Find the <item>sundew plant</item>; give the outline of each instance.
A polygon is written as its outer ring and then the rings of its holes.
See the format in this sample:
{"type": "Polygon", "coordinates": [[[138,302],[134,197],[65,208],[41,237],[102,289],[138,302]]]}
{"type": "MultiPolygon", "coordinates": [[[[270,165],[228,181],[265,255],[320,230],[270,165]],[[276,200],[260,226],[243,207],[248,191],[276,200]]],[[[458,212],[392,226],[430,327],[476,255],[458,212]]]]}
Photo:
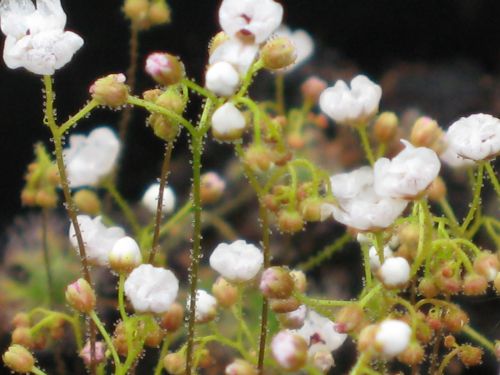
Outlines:
{"type": "MultiPolygon", "coordinates": [[[[137,55],[141,32],[170,23],[170,9],[165,0],[125,0],[122,9],[131,26],[130,68],[96,79],[88,88],[88,101],[65,121],[57,117],[54,83],[58,70],[69,64],[78,64],[78,52],[86,43],[76,32],[65,30],[66,15],[59,0],[1,0],[0,23],[5,39],[3,57],[8,69],[25,69],[43,82],[41,125],[47,129],[47,139],[34,146],[34,161],[28,165],[20,200],[40,218],[32,223],[43,234],[36,250],[15,259],[26,264],[34,282],[23,286],[0,279],[7,299],[25,300],[11,317],[11,343],[2,356],[4,365],[16,373],[51,374],[74,373],[79,366],[92,374],[216,374],[239,375],[272,374],[445,374],[452,366],[455,372],[500,358],[500,343],[488,332],[478,332],[463,303],[469,299],[500,293],[500,222],[498,215],[500,184],[493,164],[500,153],[500,120],[485,113],[473,113],[443,127],[430,117],[419,117],[410,129],[403,129],[395,112],[380,112],[381,86],[363,74],[346,81],[326,82],[323,77],[310,75],[297,91],[302,103],[293,108],[286,104],[284,77],[312,56],[314,39],[304,30],[293,31],[283,24],[283,5],[273,0],[222,0],[218,12],[220,31],[201,54],[209,55],[202,83],[190,79],[190,67],[168,51],[149,51],[144,66],[137,55]],[[127,202],[116,183],[132,112],[145,120],[153,138],[163,143],[164,151],[156,182],[146,187],[141,203],[127,202]],[[316,269],[327,261],[335,265],[336,254],[346,249],[360,253],[359,262],[350,266],[361,273],[355,298],[337,298],[318,285],[316,269]],[[325,170],[314,153],[328,141],[328,127],[353,135],[363,153],[364,165],[354,169],[325,170]],[[447,199],[447,182],[442,176],[445,169],[466,175],[471,199],[465,217],[459,217],[447,199]],[[189,160],[180,160],[188,173],[189,196],[183,202],[170,183],[175,144],[188,140],[189,160]],[[215,170],[203,169],[206,147],[211,142],[224,143],[232,168],[215,170]],[[343,233],[322,233],[329,244],[306,255],[300,254],[301,241],[311,241],[315,225],[333,226],[335,221],[343,225],[343,233]],[[276,86],[266,98],[256,102],[248,90],[269,71],[276,86]],[[120,123],[88,128],[94,111],[121,111],[120,123]],[[145,69],[152,88],[141,93],[136,92],[137,69],[145,69]],[[354,358],[347,369],[339,370],[337,353],[347,347],[354,358]],[[175,257],[182,237],[189,236],[189,258],[175,257]],[[202,237],[210,228],[225,240],[213,246],[202,237]],[[54,233],[53,225],[63,211],[63,235],[54,233]],[[37,357],[53,357],[56,365],[46,368],[37,357]],[[235,217],[253,227],[237,232],[235,217]],[[492,199],[484,200],[485,187],[494,192],[492,199]],[[73,354],[61,359],[63,347],[73,354]]],[[[323,285],[337,282],[327,273],[322,273],[323,285]]]]}

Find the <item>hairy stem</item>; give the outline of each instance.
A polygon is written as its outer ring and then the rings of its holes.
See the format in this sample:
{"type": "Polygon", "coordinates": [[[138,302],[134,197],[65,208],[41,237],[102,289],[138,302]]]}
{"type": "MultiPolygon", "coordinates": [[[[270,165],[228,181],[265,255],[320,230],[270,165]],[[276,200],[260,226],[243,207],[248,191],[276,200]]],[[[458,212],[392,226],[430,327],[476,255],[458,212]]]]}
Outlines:
{"type": "MultiPolygon", "coordinates": [[[[263,298],[261,316],[260,337],[258,359],[258,370],[259,374],[263,374],[266,345],[268,327],[268,314],[269,306],[268,301],[264,296],[263,298]]],[[[270,267],[271,254],[270,253],[270,233],[268,213],[265,207],[260,203],[259,213],[262,229],[262,244],[264,259],[264,269],[270,267]]]]}
{"type": "Polygon", "coordinates": [[[473,199],[468,213],[461,227],[461,231],[465,232],[470,224],[474,218],[480,202],[482,187],[483,183],[484,171],[485,163],[480,163],[477,172],[476,179],[474,185],[473,199]]]}
{"type": "Polygon", "coordinates": [[[356,127],[357,130],[360,137],[363,149],[365,153],[365,155],[371,166],[373,166],[375,162],[373,151],[370,144],[367,132],[367,126],[365,125],[361,125],[356,127]]]}

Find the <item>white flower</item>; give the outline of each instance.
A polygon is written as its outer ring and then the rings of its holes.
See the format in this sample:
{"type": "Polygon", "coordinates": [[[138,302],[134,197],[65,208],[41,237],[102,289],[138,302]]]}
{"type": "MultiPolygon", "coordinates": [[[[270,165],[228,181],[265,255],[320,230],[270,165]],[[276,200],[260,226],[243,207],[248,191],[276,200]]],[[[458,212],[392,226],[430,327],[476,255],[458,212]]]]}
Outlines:
{"type": "MultiPolygon", "coordinates": [[[[369,250],[369,256],[370,268],[374,271],[378,270],[380,267],[380,259],[377,250],[375,246],[371,246],[369,250]]],[[[384,258],[385,259],[393,257],[393,252],[391,248],[392,247],[386,246],[383,248],[384,258]]]]}
{"type": "Polygon", "coordinates": [[[379,275],[384,285],[388,287],[400,287],[405,285],[409,281],[410,275],[410,267],[408,262],[405,258],[401,257],[387,258],[382,265],[379,270],[379,275]]]}
{"type": "Polygon", "coordinates": [[[238,72],[240,76],[244,76],[247,72],[255,60],[259,51],[259,46],[255,44],[242,43],[239,39],[231,38],[219,45],[209,57],[209,64],[211,65],[220,62],[225,62],[229,64],[238,72]]]}
{"type": "MultiPolygon", "coordinates": [[[[119,227],[112,227],[108,228],[101,223],[102,218],[99,216],[93,219],[91,217],[84,215],[78,215],[77,219],[84,243],[88,261],[92,264],[104,266],[108,265],[109,254],[116,242],[125,236],[125,231],[119,227]]],[[[73,247],[78,250],[78,244],[73,224],[71,224],[69,231],[69,238],[73,247]]]]}
{"type": "Polygon", "coordinates": [[[112,268],[119,272],[126,271],[130,271],[134,268],[138,266],[142,263],[142,255],[139,247],[137,243],[133,238],[127,236],[118,240],[114,245],[108,256],[109,262],[112,268]]]}
{"type": "MultiPolygon", "coordinates": [[[[199,289],[196,293],[196,306],[195,321],[198,323],[206,323],[214,319],[216,315],[217,311],[217,302],[216,298],[204,290],[199,289]]],[[[187,305],[187,309],[190,310],[190,299],[188,296],[187,305]]]]}
{"type": "Polygon", "coordinates": [[[408,347],[411,334],[411,330],[408,324],[399,320],[389,320],[384,321],[380,324],[375,337],[376,346],[382,353],[389,357],[394,357],[400,354],[408,347]]]}
{"type": "Polygon", "coordinates": [[[126,295],[132,304],[136,312],[144,313],[145,312],[152,312],[158,314],[168,311],[171,305],[176,299],[179,287],[179,282],[175,275],[169,270],[163,268],[155,267],[150,264],[142,264],[132,271],[126,280],[124,286],[126,295]]]}
{"type": "Polygon", "coordinates": [[[379,104],[382,93],[381,87],[373,82],[363,75],[358,75],[351,80],[350,88],[345,82],[341,80],[337,81],[333,87],[328,88],[321,94],[319,103],[321,110],[337,123],[344,125],[356,125],[363,124],[378,112],[379,104]]]}
{"type": "Polygon", "coordinates": [[[439,156],[442,162],[443,162],[447,165],[452,168],[459,169],[469,167],[474,165],[474,161],[469,159],[465,159],[457,154],[453,149],[447,145],[447,137],[445,136],[446,149],[442,152],[439,156]]]}
{"type": "Polygon", "coordinates": [[[273,357],[282,368],[288,371],[297,371],[305,365],[307,360],[307,340],[297,334],[290,331],[279,331],[273,338],[271,344],[271,350],[273,357]]]}
{"type": "Polygon", "coordinates": [[[316,353],[322,351],[332,352],[341,346],[344,342],[347,336],[346,334],[337,333],[336,324],[326,317],[320,315],[313,310],[309,310],[303,325],[300,329],[291,331],[297,334],[305,339],[309,346],[308,352],[310,357],[316,353]]]}
{"type": "Polygon", "coordinates": [[[424,147],[420,147],[416,148],[405,140],[400,140],[406,148],[391,160],[385,158],[381,158],[377,160],[374,166],[374,185],[376,193],[380,195],[394,198],[409,199],[415,198],[425,190],[434,180],[438,176],[441,165],[440,161],[436,153],[431,149],[424,147]]]}
{"type": "Polygon", "coordinates": [[[4,60],[7,66],[12,69],[22,67],[36,74],[45,75],[51,75],[69,62],[76,51],[82,47],[83,39],[75,33],[63,30],[66,23],[66,15],[61,6],[60,0],[36,0],[36,9],[31,0],[3,0],[0,6],[0,19],[2,32],[7,36],[4,47],[4,60]]]}
{"type": "Polygon", "coordinates": [[[243,240],[237,240],[230,244],[222,243],[217,246],[210,257],[210,266],[219,273],[226,279],[232,282],[244,282],[253,279],[261,269],[263,262],[263,255],[261,250],[255,246],[243,240]]]}
{"type": "Polygon", "coordinates": [[[238,133],[242,131],[246,126],[246,122],[244,117],[240,110],[232,103],[228,102],[220,107],[213,113],[212,118],[212,127],[214,131],[218,134],[223,135],[229,135],[233,133],[238,133]]]}
{"type": "Polygon", "coordinates": [[[281,37],[285,37],[291,41],[295,47],[296,54],[297,56],[295,62],[292,66],[285,68],[285,71],[290,71],[297,67],[307,60],[310,56],[311,57],[314,51],[314,42],[312,38],[305,30],[299,29],[294,31],[290,30],[287,26],[283,25],[276,31],[276,35],[281,37]]]}
{"type": "Polygon", "coordinates": [[[80,135],[72,135],[69,139],[69,148],[64,149],[63,153],[70,185],[71,187],[90,186],[96,186],[102,178],[109,174],[115,166],[117,161],[120,149],[120,143],[114,131],[107,127],[99,127],[90,132],[88,136],[80,135]]]}
{"type": "Polygon", "coordinates": [[[272,0],[224,0],[219,10],[219,21],[222,28],[230,37],[239,37],[246,40],[250,39],[255,43],[262,43],[278,28],[281,23],[283,15],[283,9],[281,5],[272,0]]]}
{"type": "Polygon", "coordinates": [[[205,76],[207,88],[218,96],[228,97],[234,94],[240,85],[240,77],[238,73],[232,65],[224,61],[220,61],[210,66],[207,71],[205,76]]]}
{"type": "MultiPolygon", "coordinates": [[[[159,193],[160,185],[159,183],[152,183],[143,195],[142,200],[142,204],[152,213],[156,213],[157,209],[159,193]]],[[[175,194],[171,188],[167,186],[164,188],[162,204],[163,204],[162,211],[164,213],[170,213],[174,210],[175,206],[176,199],[175,194]]]]}
{"type": "Polygon", "coordinates": [[[500,153],[500,120],[488,114],[475,114],[468,117],[464,117],[452,124],[449,128],[446,135],[449,147],[458,155],[466,159],[470,159],[476,161],[493,158],[500,153]]]}
{"type": "Polygon", "coordinates": [[[359,230],[368,230],[378,228],[385,228],[391,225],[407,206],[408,202],[404,200],[382,197],[376,194],[373,185],[373,170],[369,167],[363,167],[348,173],[338,174],[331,177],[332,192],[339,204],[338,206],[330,204],[323,204],[321,208],[321,215],[323,220],[332,214],[335,219],[344,224],[359,230]]]}

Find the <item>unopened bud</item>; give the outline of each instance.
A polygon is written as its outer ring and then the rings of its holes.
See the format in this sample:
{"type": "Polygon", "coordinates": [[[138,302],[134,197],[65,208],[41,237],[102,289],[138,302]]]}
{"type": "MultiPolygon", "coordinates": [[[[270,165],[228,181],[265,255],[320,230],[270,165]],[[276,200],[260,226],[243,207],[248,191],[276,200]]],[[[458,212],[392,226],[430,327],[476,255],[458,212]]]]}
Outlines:
{"type": "Polygon", "coordinates": [[[304,272],[299,270],[293,270],[289,273],[292,278],[294,282],[295,290],[296,290],[301,293],[305,292],[307,288],[307,278],[304,272]]]}
{"type": "Polygon", "coordinates": [[[2,358],[5,365],[15,372],[22,373],[30,373],[34,366],[35,360],[32,354],[24,347],[20,345],[15,344],[10,346],[7,351],[3,354],[2,358]]]}
{"type": "Polygon", "coordinates": [[[420,294],[427,298],[432,298],[436,297],[439,293],[439,290],[434,281],[433,278],[429,277],[424,277],[420,282],[418,286],[418,290],[420,294]]]}
{"type": "Polygon", "coordinates": [[[153,324],[150,328],[150,330],[147,335],[145,341],[145,345],[152,348],[156,348],[159,347],[162,342],[165,335],[161,328],[155,320],[153,324]]]}
{"type": "Polygon", "coordinates": [[[375,338],[378,330],[378,325],[372,324],[371,324],[362,329],[360,333],[358,341],[357,346],[358,351],[362,353],[369,349],[370,349],[374,346],[375,342],[375,338]]]}
{"type": "Polygon", "coordinates": [[[199,355],[198,366],[203,369],[206,369],[214,365],[215,360],[214,359],[211,355],[208,349],[205,348],[199,351],[199,355]]]}
{"type": "Polygon", "coordinates": [[[30,327],[31,325],[31,320],[28,314],[26,313],[24,313],[20,312],[22,313],[17,313],[12,319],[12,323],[16,328],[19,327],[30,327]]]}
{"type": "Polygon", "coordinates": [[[57,203],[57,196],[55,192],[51,191],[44,190],[40,190],[36,193],[35,200],[35,204],[40,207],[45,208],[52,208],[56,207],[57,203]]]}
{"type": "Polygon", "coordinates": [[[289,39],[285,37],[277,37],[272,39],[268,40],[264,46],[261,50],[261,57],[265,68],[272,70],[277,70],[285,68],[291,65],[295,62],[297,55],[295,47],[289,39]]]}
{"type": "Polygon", "coordinates": [[[304,227],[304,221],[302,216],[299,212],[295,210],[284,209],[279,212],[278,217],[278,225],[280,230],[285,233],[295,233],[301,231],[304,227]]]}
{"type": "Polygon", "coordinates": [[[298,371],[307,363],[308,346],[307,342],[301,336],[285,331],[280,331],[273,339],[271,345],[271,349],[273,357],[282,369],[289,371],[298,371]]]}
{"type": "Polygon", "coordinates": [[[144,100],[152,102],[156,102],[157,98],[163,93],[163,91],[159,89],[151,89],[143,92],[142,97],[143,95],[144,100]]]}
{"type": "Polygon", "coordinates": [[[226,185],[225,181],[215,172],[209,172],[201,175],[201,183],[200,192],[201,200],[202,204],[211,204],[217,202],[220,198],[224,192],[226,185]]]}
{"type": "Polygon", "coordinates": [[[303,135],[298,131],[294,131],[287,135],[287,143],[291,148],[296,149],[302,149],[305,145],[305,139],[303,135]]]}
{"type": "Polygon", "coordinates": [[[24,327],[20,326],[22,327],[18,327],[13,330],[11,340],[13,344],[18,344],[24,347],[29,348],[34,348],[35,344],[35,341],[29,327],[24,327]]]}
{"type": "Polygon", "coordinates": [[[298,329],[302,327],[304,323],[307,313],[307,308],[305,305],[301,305],[300,307],[293,311],[286,313],[281,314],[277,314],[278,319],[283,327],[289,329],[298,329]]]}
{"type": "Polygon", "coordinates": [[[443,139],[444,133],[436,121],[431,118],[427,117],[422,117],[417,120],[413,126],[411,131],[410,140],[413,145],[417,147],[426,147],[432,149],[437,153],[441,153],[444,149],[444,143],[443,139]]]}
{"type": "Polygon", "coordinates": [[[278,314],[285,313],[287,313],[295,311],[301,306],[300,301],[298,300],[294,297],[288,297],[290,298],[282,299],[270,299],[269,301],[270,309],[274,312],[278,314]]]}
{"type": "Polygon", "coordinates": [[[82,189],[75,193],[73,197],[73,200],[76,206],[81,213],[93,216],[97,216],[101,211],[101,204],[99,199],[96,193],[90,190],[86,189],[82,189]]]}
{"type": "Polygon", "coordinates": [[[300,203],[300,210],[302,214],[303,219],[308,222],[317,222],[321,220],[321,208],[324,202],[319,198],[315,197],[307,198],[300,203]]]}
{"type": "Polygon", "coordinates": [[[314,367],[315,367],[324,373],[328,373],[328,372],[335,364],[335,362],[331,352],[323,350],[322,350],[313,354],[311,361],[314,367]]]}
{"type": "Polygon", "coordinates": [[[419,228],[417,224],[408,223],[398,227],[398,237],[401,244],[404,244],[410,246],[414,246],[418,244],[419,238],[419,232],[420,234],[419,228]]]}
{"type": "Polygon", "coordinates": [[[462,345],[459,351],[458,356],[462,363],[467,367],[476,366],[482,363],[483,350],[481,348],[475,347],[471,345],[462,345]]]}
{"type": "Polygon", "coordinates": [[[267,171],[270,167],[273,161],[273,155],[268,149],[261,145],[251,145],[245,152],[244,160],[247,165],[256,171],[267,171]]]}
{"type": "Polygon", "coordinates": [[[173,85],[178,83],[185,77],[185,68],[183,63],[177,57],[167,53],[156,52],[151,54],[147,57],[145,69],[148,74],[160,85],[167,86],[173,85]]]}
{"type": "Polygon", "coordinates": [[[237,287],[233,285],[226,280],[222,277],[219,277],[213,285],[212,288],[212,292],[216,299],[219,305],[225,308],[229,308],[233,306],[237,302],[238,298],[238,291],[237,287]]]}
{"type": "Polygon", "coordinates": [[[128,273],[138,266],[142,263],[142,255],[138,245],[136,241],[130,237],[126,237],[128,236],[122,238],[115,242],[112,249],[109,254],[108,258],[110,267],[117,273],[128,273]]]}
{"type": "Polygon", "coordinates": [[[67,302],[76,310],[83,313],[90,313],[94,309],[96,302],[96,297],[94,292],[92,288],[86,280],[81,278],[76,281],[68,286],[65,294],[67,302]]]}
{"type": "Polygon", "coordinates": [[[181,375],[185,374],[186,368],[186,360],[185,356],[179,353],[169,353],[164,357],[163,362],[164,367],[169,374],[176,375],[181,375]]]}
{"type": "MultiPolygon", "coordinates": [[[[98,341],[95,344],[95,355],[94,359],[93,364],[98,364],[104,362],[106,358],[105,354],[106,350],[106,346],[104,342],[98,341]]],[[[92,365],[91,356],[91,348],[90,341],[87,342],[79,354],[80,358],[84,361],[85,365],[90,367],[92,365]]]]}
{"type": "Polygon", "coordinates": [[[456,347],[457,345],[455,337],[451,335],[447,335],[444,340],[444,346],[449,349],[452,349],[456,347]]]}
{"type": "Polygon", "coordinates": [[[254,366],[250,363],[244,360],[240,359],[236,359],[225,368],[225,375],[257,375],[258,373],[254,366]]]}
{"type": "Polygon", "coordinates": [[[242,112],[232,103],[228,102],[217,109],[212,116],[212,133],[215,138],[221,141],[225,141],[229,142],[239,140],[244,132],[246,125],[246,119],[242,112]]]}
{"type": "Polygon", "coordinates": [[[405,364],[411,366],[415,366],[419,364],[423,361],[425,354],[423,347],[417,342],[411,342],[407,348],[398,356],[398,360],[405,364]]]}
{"type": "Polygon", "coordinates": [[[301,92],[305,100],[311,103],[317,103],[321,94],[327,87],[327,82],[315,76],[312,76],[305,81],[301,86],[301,92]]]}
{"type": "Polygon", "coordinates": [[[294,289],[294,282],[288,270],[282,267],[276,267],[267,268],[262,274],[261,279],[259,287],[264,296],[267,298],[285,299],[290,297],[294,289]]]}
{"type": "Polygon", "coordinates": [[[127,18],[128,18],[135,23],[142,23],[147,16],[149,5],[148,0],[126,0],[124,5],[123,10],[127,18]]]}
{"type": "Polygon", "coordinates": [[[461,309],[456,306],[453,306],[447,310],[443,316],[442,321],[445,326],[450,332],[455,333],[461,331],[463,327],[469,323],[469,318],[467,314],[461,309]]]}
{"type": "Polygon", "coordinates": [[[94,82],[89,91],[93,99],[101,105],[103,105],[116,108],[126,104],[129,96],[129,87],[125,84],[126,78],[124,74],[111,74],[105,77],[100,78],[94,82]]]}
{"type": "Polygon", "coordinates": [[[116,325],[112,341],[115,348],[118,354],[124,357],[128,356],[128,344],[126,328],[125,324],[121,321],[116,325]]]}
{"type": "Polygon", "coordinates": [[[344,307],[338,312],[335,320],[337,324],[336,325],[336,331],[340,333],[348,333],[356,330],[360,328],[364,322],[365,315],[363,308],[356,304],[352,304],[344,307]]]}
{"type": "Polygon", "coordinates": [[[373,136],[377,142],[385,144],[391,141],[395,138],[397,134],[399,121],[397,115],[392,112],[382,112],[377,118],[374,124],[373,129],[373,136]]]}
{"type": "Polygon", "coordinates": [[[474,264],[474,270],[479,274],[487,278],[488,281],[494,281],[498,274],[500,269],[500,263],[497,255],[493,254],[488,251],[484,251],[475,258],[474,264]]]}
{"type": "Polygon", "coordinates": [[[447,188],[445,183],[443,179],[439,176],[430,184],[430,185],[426,190],[428,197],[431,201],[438,202],[445,198],[447,193],[447,188]]]}
{"type": "Polygon", "coordinates": [[[463,284],[463,293],[468,296],[473,296],[482,295],[486,293],[488,286],[488,281],[484,276],[477,274],[471,273],[473,274],[468,274],[464,277],[463,284]]]}
{"type": "Polygon", "coordinates": [[[178,302],[174,302],[170,307],[168,311],[164,313],[161,317],[160,322],[161,327],[170,333],[177,331],[182,325],[184,317],[184,310],[182,306],[178,302]]]}
{"type": "Polygon", "coordinates": [[[165,0],[161,0],[159,1],[155,1],[150,5],[148,14],[149,22],[153,25],[159,25],[166,24],[171,22],[171,12],[169,7],[165,0]]]}

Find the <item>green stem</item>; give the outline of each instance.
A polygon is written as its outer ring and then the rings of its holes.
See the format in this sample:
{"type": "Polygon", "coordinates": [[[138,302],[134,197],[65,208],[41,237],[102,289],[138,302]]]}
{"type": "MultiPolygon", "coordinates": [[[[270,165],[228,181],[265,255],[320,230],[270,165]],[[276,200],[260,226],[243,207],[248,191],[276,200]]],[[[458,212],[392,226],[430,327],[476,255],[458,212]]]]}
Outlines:
{"type": "Polygon", "coordinates": [[[441,375],[445,373],[444,372],[450,361],[459,353],[460,349],[461,348],[456,348],[449,353],[443,358],[439,367],[436,373],[437,375],[441,375]]]}
{"type": "MultiPolygon", "coordinates": [[[[258,359],[258,371],[259,375],[263,375],[267,335],[268,331],[268,323],[269,303],[267,299],[263,297],[261,313],[260,331],[260,335],[258,359]]],[[[264,269],[270,267],[271,260],[270,245],[270,233],[268,212],[264,206],[260,203],[259,208],[259,216],[262,228],[262,244],[264,259],[264,269]]]]}
{"type": "Polygon", "coordinates": [[[373,151],[370,144],[367,132],[367,126],[365,125],[361,125],[356,127],[357,130],[361,140],[362,146],[364,150],[366,157],[369,162],[371,166],[373,166],[375,162],[373,151]]]}
{"type": "Polygon", "coordinates": [[[190,213],[193,207],[192,201],[188,201],[181,209],[177,211],[175,215],[170,218],[160,229],[160,238],[169,232],[176,224],[190,213]]]}
{"type": "Polygon", "coordinates": [[[260,145],[261,143],[261,111],[255,103],[250,99],[246,97],[240,97],[236,102],[244,104],[244,105],[250,109],[253,115],[254,131],[254,140],[255,144],[260,145]]]}
{"type": "Polygon", "coordinates": [[[206,98],[211,100],[212,102],[217,103],[219,99],[208,90],[200,86],[193,81],[187,78],[184,78],[181,83],[183,84],[191,90],[206,98]]]}
{"type": "Polygon", "coordinates": [[[243,289],[239,286],[238,291],[239,295],[237,304],[231,308],[233,314],[238,323],[240,329],[244,334],[249,342],[254,348],[255,344],[255,341],[250,330],[243,317],[242,309],[243,305],[243,289]]]}
{"type": "Polygon", "coordinates": [[[170,162],[172,154],[173,146],[174,146],[173,141],[166,142],[166,144],[163,162],[160,177],[159,196],[158,196],[156,216],[153,238],[153,241],[149,258],[149,264],[154,264],[155,257],[159,250],[160,230],[161,222],[163,214],[163,206],[164,190],[166,186],[168,176],[170,167],[170,162]]]}
{"type": "Polygon", "coordinates": [[[253,77],[259,70],[263,68],[263,63],[261,59],[260,59],[254,63],[250,68],[246,74],[243,80],[243,83],[240,89],[236,95],[234,96],[234,100],[238,100],[244,96],[247,92],[252,82],[253,77]]]}
{"type": "Polygon", "coordinates": [[[496,357],[497,353],[495,349],[495,345],[492,342],[468,325],[467,325],[462,328],[463,332],[472,339],[480,344],[487,349],[496,357]]]}
{"type": "Polygon", "coordinates": [[[40,369],[36,367],[34,367],[29,371],[32,373],[38,375],[48,375],[45,372],[40,369]]]}
{"type": "Polygon", "coordinates": [[[417,255],[415,261],[412,266],[411,271],[412,278],[418,271],[423,262],[426,258],[426,252],[430,250],[430,246],[428,246],[429,237],[431,229],[429,223],[433,223],[430,216],[431,215],[428,208],[427,201],[424,199],[419,202],[420,209],[419,212],[419,240],[417,250],[417,255]]]}
{"type": "Polygon", "coordinates": [[[98,103],[94,100],[93,99],[87,103],[83,108],[64,123],[60,126],[58,131],[60,135],[64,135],[67,131],[79,121],[84,118],[91,112],[96,108],[98,107],[98,103]]]}
{"type": "Polygon", "coordinates": [[[362,245],[363,260],[364,266],[364,271],[365,275],[366,285],[367,288],[371,288],[372,282],[372,274],[370,262],[370,257],[369,252],[370,248],[366,245],[362,245]]]}
{"type": "Polygon", "coordinates": [[[124,296],[124,288],[125,276],[122,272],[119,275],[119,287],[118,294],[119,310],[122,321],[125,323],[128,317],[128,316],[125,309],[124,296]]]}
{"type": "Polygon", "coordinates": [[[484,171],[485,163],[480,163],[478,169],[476,178],[474,186],[474,190],[472,203],[469,211],[461,227],[462,232],[465,232],[470,224],[474,218],[480,202],[481,193],[483,182],[484,171]]]}
{"type": "Polygon", "coordinates": [[[284,74],[280,73],[276,73],[275,78],[276,103],[277,107],[277,111],[278,115],[284,115],[286,110],[285,109],[284,87],[284,74]]]}
{"type": "Polygon", "coordinates": [[[455,214],[448,201],[445,197],[439,201],[439,204],[443,212],[449,220],[452,227],[452,228],[456,230],[460,230],[460,227],[457,219],[455,214]]]}
{"type": "Polygon", "coordinates": [[[359,357],[355,365],[350,372],[350,375],[361,375],[364,373],[364,369],[365,367],[368,363],[370,359],[370,356],[368,352],[363,352],[359,357]]]}
{"type": "Polygon", "coordinates": [[[500,197],[500,183],[490,162],[488,162],[485,164],[486,170],[487,172],[491,182],[498,197],[500,197]]]}
{"type": "Polygon", "coordinates": [[[50,256],[48,242],[48,213],[47,209],[43,208],[42,211],[42,243],[44,262],[47,280],[47,284],[49,300],[49,306],[52,307],[54,302],[54,292],[52,276],[51,267],[50,256]]]}
{"type": "Polygon", "coordinates": [[[320,265],[325,261],[331,257],[334,253],[342,249],[352,238],[350,234],[346,232],[340,237],[335,240],[335,242],[327,246],[319,252],[304,262],[295,267],[305,272],[307,272],[320,265]]]}
{"type": "Polygon", "coordinates": [[[115,368],[117,373],[120,371],[121,367],[121,363],[118,355],[111,339],[109,335],[98,317],[95,312],[96,311],[92,311],[88,314],[96,326],[106,343],[107,347],[110,351],[112,356],[115,363],[115,368]]]}
{"type": "Polygon", "coordinates": [[[363,307],[376,295],[382,290],[383,290],[383,285],[381,284],[377,284],[376,286],[371,288],[369,292],[360,299],[358,305],[359,307],[363,307]]]}
{"type": "Polygon", "coordinates": [[[170,342],[170,336],[167,335],[163,341],[159,355],[159,357],[156,367],[155,365],[154,375],[160,375],[162,371],[163,367],[163,359],[167,354],[169,348],[170,342]]]}
{"type": "Polygon", "coordinates": [[[139,235],[141,228],[139,223],[133,211],[129,205],[117,189],[113,182],[109,179],[102,184],[112,197],[120,209],[131,226],[135,236],[139,235]]]}
{"type": "Polygon", "coordinates": [[[384,251],[383,238],[383,233],[381,232],[375,232],[374,234],[375,246],[380,263],[381,266],[384,263],[385,259],[384,251]]]}

